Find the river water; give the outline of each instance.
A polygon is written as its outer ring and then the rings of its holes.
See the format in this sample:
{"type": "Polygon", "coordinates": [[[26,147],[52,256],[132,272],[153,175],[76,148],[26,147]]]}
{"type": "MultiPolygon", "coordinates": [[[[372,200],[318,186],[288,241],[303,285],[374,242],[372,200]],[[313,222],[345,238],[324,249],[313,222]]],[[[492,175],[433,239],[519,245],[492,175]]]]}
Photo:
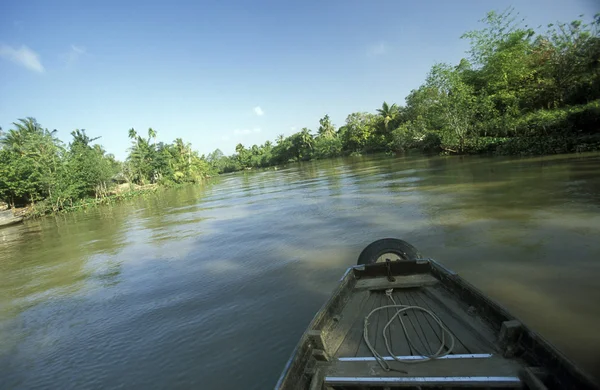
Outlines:
{"type": "Polygon", "coordinates": [[[438,259],[507,307],[591,373],[600,365],[600,154],[586,154],[524,159],[473,157],[367,157],[311,162],[280,169],[220,176],[206,185],[167,190],[115,206],[38,220],[0,230],[0,389],[58,388],[63,389],[141,388],[264,389],[273,386],[308,322],[328,297],[346,267],[353,265],[361,249],[376,238],[400,237],[416,245],[425,256],[438,259]]]}

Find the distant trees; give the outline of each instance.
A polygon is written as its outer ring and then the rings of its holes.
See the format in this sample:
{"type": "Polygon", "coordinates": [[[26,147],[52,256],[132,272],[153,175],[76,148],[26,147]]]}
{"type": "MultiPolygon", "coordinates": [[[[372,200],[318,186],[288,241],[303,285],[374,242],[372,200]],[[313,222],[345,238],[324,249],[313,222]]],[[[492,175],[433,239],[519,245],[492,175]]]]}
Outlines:
{"type": "Polygon", "coordinates": [[[41,209],[56,211],[83,199],[92,198],[100,199],[107,196],[114,184],[114,178],[119,175],[132,183],[141,185],[153,183],[166,184],[173,183],[200,182],[213,170],[208,162],[181,139],[177,139],[171,144],[156,143],[157,132],[149,128],[147,137],[142,137],[133,129],[129,129],[129,137],[132,142],[127,159],[124,163],[117,162],[112,154],[107,154],[101,145],[94,144],[100,137],[90,138],[82,128],[71,131],[72,141],[66,146],[55,137],[56,131],[50,131],[44,128],[33,118],[24,118],[14,123],[12,129],[0,135],[0,199],[7,201],[12,206],[43,202],[41,209]]]}
{"type": "Polygon", "coordinates": [[[95,139],[88,138],[84,130],[76,130],[71,133],[73,139],[67,148],[55,136],[56,132],[45,129],[32,117],[19,120],[13,124],[14,128],[10,130],[0,138],[0,198],[6,200],[12,205],[30,203],[46,200],[52,204],[59,204],[67,200],[74,200],[90,196],[100,196],[105,194],[110,177],[120,170],[120,165],[112,155],[106,155],[102,147],[90,145],[95,139]]]}
{"type": "Polygon", "coordinates": [[[179,138],[168,144],[157,141],[157,132],[150,127],[144,137],[132,128],[128,133],[131,143],[126,161],[118,162],[82,130],[73,130],[71,141],[67,147],[56,138],[56,132],[44,128],[33,118],[19,119],[8,132],[0,130],[0,198],[14,205],[44,201],[56,209],[79,199],[105,197],[115,175],[136,184],[197,183],[213,173],[264,167],[292,162],[374,152],[403,152],[413,149],[428,152],[458,153],[539,154],[600,149],[600,13],[587,23],[577,20],[567,23],[549,24],[543,33],[522,25],[511,8],[503,13],[489,12],[483,22],[483,29],[466,32],[462,37],[470,41],[469,57],[461,60],[457,65],[434,64],[422,85],[406,97],[404,106],[386,102],[374,113],[358,112],[349,114],[338,130],[327,115],[321,118],[315,135],[306,127],[289,136],[279,135],[275,141],[247,147],[238,143],[232,156],[226,156],[218,149],[205,158],[192,149],[190,144],[179,138]]]}
{"type": "Polygon", "coordinates": [[[190,143],[185,143],[181,138],[177,138],[172,144],[156,143],[157,132],[149,127],[146,138],[142,137],[133,129],[129,129],[129,137],[132,141],[128,156],[125,163],[124,172],[131,182],[142,185],[153,183],[167,184],[172,183],[196,183],[202,181],[210,172],[210,164],[206,159],[193,150],[190,143]]]}

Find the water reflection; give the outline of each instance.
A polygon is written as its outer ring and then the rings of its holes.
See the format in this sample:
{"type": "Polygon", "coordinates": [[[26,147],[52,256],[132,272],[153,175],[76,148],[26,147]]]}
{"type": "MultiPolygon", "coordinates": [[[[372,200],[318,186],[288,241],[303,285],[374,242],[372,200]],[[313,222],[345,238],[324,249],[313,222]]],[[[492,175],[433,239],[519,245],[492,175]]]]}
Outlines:
{"type": "Polygon", "coordinates": [[[118,205],[31,222],[0,231],[0,375],[11,388],[54,387],[74,388],[139,387],[264,388],[272,386],[302,331],[329,294],[346,267],[352,264],[364,245],[383,236],[402,237],[414,243],[424,254],[441,260],[504,304],[590,371],[598,364],[600,345],[595,326],[600,317],[598,278],[600,274],[600,174],[599,154],[524,159],[468,157],[349,158],[300,164],[281,169],[220,176],[207,185],[162,191],[118,205]]]}

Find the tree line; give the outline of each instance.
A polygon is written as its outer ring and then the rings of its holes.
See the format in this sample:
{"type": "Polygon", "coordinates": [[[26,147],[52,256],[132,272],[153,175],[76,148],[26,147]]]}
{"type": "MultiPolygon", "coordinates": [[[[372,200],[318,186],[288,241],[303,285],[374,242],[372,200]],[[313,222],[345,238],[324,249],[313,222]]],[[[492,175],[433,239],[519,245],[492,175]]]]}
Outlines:
{"type": "Polygon", "coordinates": [[[361,112],[349,114],[343,125],[336,129],[327,115],[321,119],[315,135],[307,127],[289,137],[279,136],[274,145],[271,141],[248,148],[239,143],[233,156],[224,156],[218,149],[207,157],[221,173],[252,167],[264,167],[287,162],[375,152],[403,152],[414,149],[424,152],[455,154],[491,153],[500,154],[544,154],[586,151],[600,149],[600,14],[596,14],[588,24],[579,19],[568,23],[549,24],[544,33],[525,26],[512,9],[501,13],[489,12],[483,21],[484,29],[466,32],[462,37],[470,41],[469,56],[455,65],[441,63],[433,65],[423,84],[406,97],[404,106],[385,103],[374,113],[361,112]]]}
{"type": "Polygon", "coordinates": [[[119,183],[129,183],[141,186],[151,184],[198,183],[214,170],[203,157],[191,149],[191,145],[178,138],[172,143],[168,144],[156,141],[157,132],[150,128],[146,136],[141,136],[133,129],[128,130],[131,144],[127,158],[124,162],[117,161],[113,155],[107,153],[101,145],[92,143],[100,137],[90,138],[83,129],[71,132],[72,140],[67,146],[56,137],[56,130],[50,131],[42,126],[33,118],[25,118],[13,123],[13,128],[0,136],[0,198],[13,207],[29,204],[37,205],[38,211],[42,213],[61,210],[78,204],[83,200],[91,199],[96,203],[114,195],[114,186],[119,183]]]}
{"type": "Polygon", "coordinates": [[[482,29],[465,33],[462,38],[470,41],[468,56],[455,65],[441,63],[433,65],[422,85],[407,96],[404,105],[383,103],[374,113],[360,112],[349,114],[342,126],[336,128],[327,114],[322,118],[316,131],[305,128],[287,137],[280,135],[275,141],[249,147],[238,144],[233,155],[227,157],[218,149],[206,156],[200,155],[180,138],[169,144],[156,141],[156,132],[151,128],[144,136],[130,128],[131,146],[125,162],[117,161],[82,130],[73,130],[71,142],[66,146],[56,138],[56,131],[45,130],[33,117],[14,122],[14,128],[0,136],[0,198],[14,206],[40,202],[48,210],[57,211],[84,199],[105,199],[116,182],[126,182],[139,185],[158,184],[196,183],[213,174],[285,164],[289,162],[377,152],[401,153],[410,150],[432,153],[460,154],[479,153],[512,154],[546,154],[600,149],[599,119],[600,115],[600,13],[586,24],[582,20],[547,25],[546,30],[528,28],[510,8],[503,13],[489,12],[482,29]]]}

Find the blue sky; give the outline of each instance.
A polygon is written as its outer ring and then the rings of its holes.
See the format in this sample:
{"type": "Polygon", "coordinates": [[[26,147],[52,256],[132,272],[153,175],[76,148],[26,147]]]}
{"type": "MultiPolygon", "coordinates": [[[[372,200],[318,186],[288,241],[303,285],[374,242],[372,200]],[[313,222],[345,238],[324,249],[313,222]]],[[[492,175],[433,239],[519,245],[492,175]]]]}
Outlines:
{"type": "Polygon", "coordinates": [[[275,139],[278,134],[290,134],[302,127],[317,128],[319,118],[328,113],[338,127],[352,111],[375,111],[383,101],[403,103],[406,95],[421,84],[431,65],[439,61],[456,63],[464,55],[468,42],[459,39],[463,32],[480,27],[479,21],[491,9],[503,10],[513,4],[531,26],[557,21],[570,21],[582,13],[589,17],[600,10],[598,0],[438,1],[237,1],[47,1],[3,0],[0,14],[0,125],[6,131],[17,118],[33,116],[45,127],[58,130],[59,137],[67,142],[73,129],[84,128],[90,136],[102,136],[99,142],[120,159],[124,159],[129,143],[126,130],[133,127],[141,133],[152,127],[158,131],[158,140],[168,142],[180,136],[204,154],[218,147],[229,154],[239,142],[249,145],[275,139]]]}

